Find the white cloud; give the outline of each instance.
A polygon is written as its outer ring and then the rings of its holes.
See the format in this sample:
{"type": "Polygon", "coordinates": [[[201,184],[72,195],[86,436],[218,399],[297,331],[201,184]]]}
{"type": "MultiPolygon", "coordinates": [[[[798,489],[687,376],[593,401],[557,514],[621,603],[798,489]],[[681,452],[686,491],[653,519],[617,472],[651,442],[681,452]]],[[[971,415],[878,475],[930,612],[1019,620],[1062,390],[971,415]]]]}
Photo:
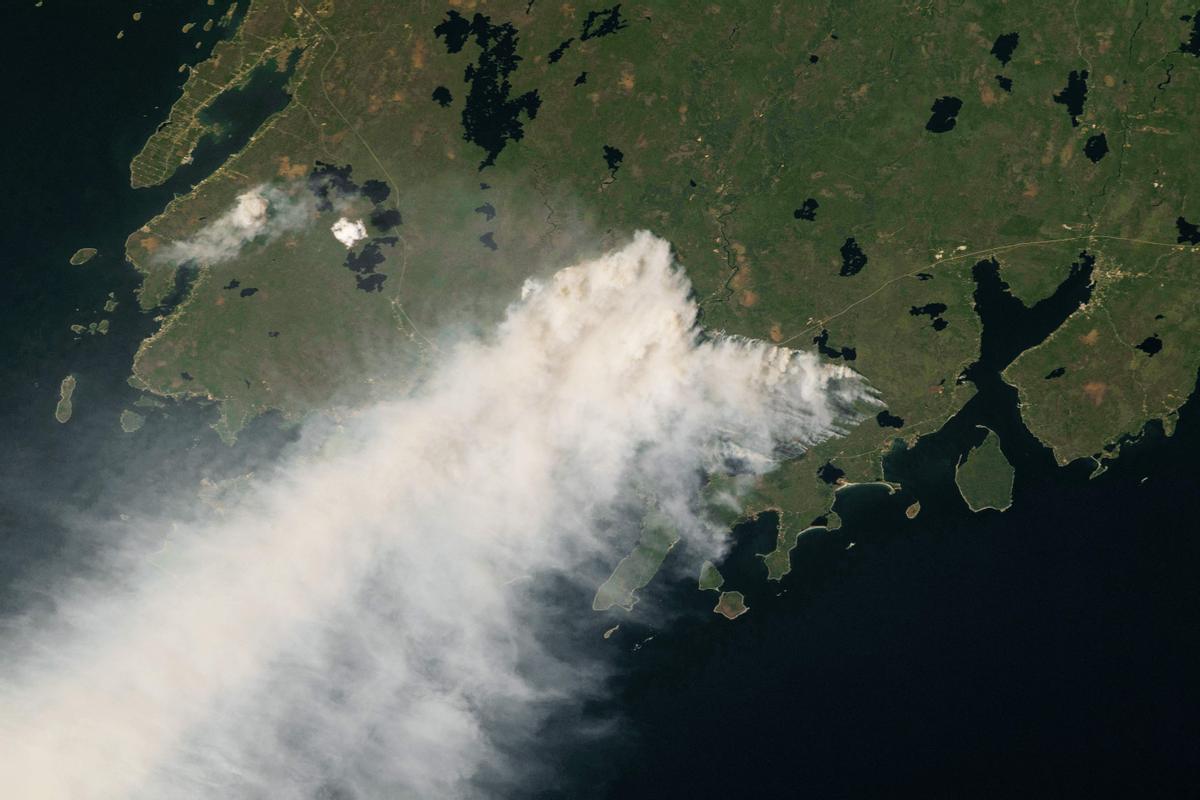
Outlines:
{"type": "Polygon", "coordinates": [[[348,249],[353,248],[357,242],[367,238],[367,232],[364,224],[361,219],[352,221],[342,216],[333,225],[330,229],[334,237],[348,249]]]}
{"type": "MultiPolygon", "coordinates": [[[[594,676],[588,664],[565,664],[539,645],[547,610],[520,590],[522,577],[555,572],[596,586],[595,562],[612,567],[649,506],[668,516],[690,541],[717,544],[725,534],[703,514],[697,475],[736,463],[748,474],[770,470],[779,446],[807,446],[836,434],[857,418],[852,406],[871,394],[854,372],[807,355],[741,339],[700,337],[686,279],[672,264],[668,244],[642,232],[623,249],[529,284],[493,337],[457,346],[416,395],[363,412],[322,457],[297,458],[226,513],[201,522],[170,523],[145,524],[138,538],[153,544],[114,555],[108,579],[65,586],[52,619],[27,619],[27,637],[7,639],[0,682],[0,783],[8,796],[35,798],[307,798],[334,787],[355,798],[471,796],[478,769],[518,781],[527,765],[503,761],[495,737],[530,735],[550,702],[569,702],[594,676]]],[[[585,601],[572,614],[591,614],[585,601]]]]}

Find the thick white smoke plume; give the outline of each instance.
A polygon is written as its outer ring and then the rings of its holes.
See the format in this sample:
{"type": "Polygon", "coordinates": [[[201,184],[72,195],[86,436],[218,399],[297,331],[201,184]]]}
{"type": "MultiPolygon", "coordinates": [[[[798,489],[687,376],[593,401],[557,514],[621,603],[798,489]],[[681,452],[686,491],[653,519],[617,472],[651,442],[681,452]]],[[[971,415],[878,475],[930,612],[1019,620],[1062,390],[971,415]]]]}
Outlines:
{"type": "Polygon", "coordinates": [[[685,539],[716,543],[724,533],[704,518],[700,474],[771,470],[781,449],[805,447],[839,433],[871,393],[851,370],[757,342],[700,335],[687,280],[673,265],[668,243],[641,232],[624,248],[528,285],[492,338],[456,347],[416,395],[365,412],[318,457],[303,457],[235,506],[202,523],[150,526],[155,546],[115,561],[108,578],[66,586],[51,619],[27,619],[26,635],[9,638],[0,677],[0,786],[5,797],[80,800],[95,798],[439,798],[472,796],[480,770],[500,781],[520,779],[522,767],[501,759],[496,738],[533,730],[547,706],[566,701],[587,682],[587,665],[561,663],[538,644],[544,610],[518,591],[525,578],[550,572],[597,581],[587,565],[616,563],[647,510],[667,515],[685,539]]]}
{"type": "Polygon", "coordinates": [[[235,206],[190,238],[172,243],[161,250],[156,256],[157,260],[177,264],[193,261],[203,265],[215,264],[235,257],[245,245],[257,240],[261,243],[270,242],[285,233],[299,229],[309,222],[316,210],[314,200],[297,185],[285,188],[263,184],[239,195],[235,206]]]}

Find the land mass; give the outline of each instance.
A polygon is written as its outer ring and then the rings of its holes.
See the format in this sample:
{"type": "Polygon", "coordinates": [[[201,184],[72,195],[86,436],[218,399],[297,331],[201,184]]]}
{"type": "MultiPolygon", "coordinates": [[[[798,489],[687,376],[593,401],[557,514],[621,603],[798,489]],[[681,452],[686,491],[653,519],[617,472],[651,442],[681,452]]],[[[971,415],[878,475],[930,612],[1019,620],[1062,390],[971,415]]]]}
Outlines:
{"type": "Polygon", "coordinates": [[[79,249],[70,257],[69,262],[72,266],[80,266],[85,264],[97,255],[98,251],[96,248],[85,247],[79,249]]]}
{"type": "Polygon", "coordinates": [[[709,590],[718,591],[724,583],[724,579],[717,567],[711,561],[704,561],[701,567],[698,583],[698,588],[702,591],[707,591],[709,590]]]}
{"type": "MultiPolygon", "coordinates": [[[[126,255],[142,273],[141,307],[164,316],[160,331],[142,343],[133,365],[134,384],[157,396],[211,398],[222,409],[217,431],[230,443],[249,419],[272,410],[294,419],[334,405],[365,403],[415,379],[437,349],[435,332],[448,323],[493,324],[536,264],[564,264],[646,227],[671,241],[694,286],[706,329],[814,350],[865,375],[886,405],[879,415],[783,464],[750,491],[737,517],[780,511],[777,547],[763,560],[769,578],[786,577],[796,540],[808,528],[837,526],[831,507],[838,485],[884,480],[882,456],[937,430],[976,393],[963,371],[979,356],[981,325],[974,302],[976,264],[993,261],[1011,293],[1031,308],[1051,294],[1087,252],[1094,288],[1058,329],[1017,357],[1003,376],[1019,390],[1022,417],[1060,462],[1111,455],[1153,418],[1169,429],[1200,368],[1198,188],[1200,171],[1190,136],[1200,119],[1200,60],[1180,48],[1191,26],[1167,7],[1095,10],[1080,18],[1070,6],[1024,2],[901,9],[879,26],[877,12],[860,4],[725,3],[698,9],[662,2],[602,9],[498,1],[472,12],[438,7],[395,9],[364,0],[282,7],[252,0],[239,27],[190,73],[182,96],[130,167],[135,187],[167,181],[215,129],[204,110],[238,97],[260,67],[286,75],[287,105],[264,120],[242,149],[128,238],[126,255]],[[183,263],[164,257],[262,184],[320,194],[307,225],[249,242],[232,257],[183,263]],[[339,217],[366,220],[366,238],[348,250],[328,232],[339,217]]],[[[628,607],[670,549],[664,539],[640,543],[597,594],[597,605],[628,607]]]]}
{"type": "Polygon", "coordinates": [[[971,510],[977,512],[988,508],[1004,511],[1011,505],[1015,472],[1001,450],[1000,440],[994,431],[986,429],[986,436],[980,444],[968,452],[963,462],[958,465],[955,472],[956,485],[971,510]]]}
{"type": "Polygon", "coordinates": [[[57,421],[64,424],[70,420],[73,412],[72,398],[77,382],[75,376],[71,375],[66,375],[60,383],[59,397],[54,414],[57,421]]]}
{"type": "Polygon", "coordinates": [[[735,619],[748,611],[749,607],[746,605],[744,596],[741,592],[735,591],[721,593],[718,600],[717,605],[713,608],[714,612],[720,614],[730,620],[735,619]]]}
{"type": "Polygon", "coordinates": [[[604,611],[616,606],[631,612],[637,601],[636,592],[650,582],[679,538],[674,526],[665,517],[651,512],[644,522],[640,539],[631,553],[622,558],[608,579],[599,587],[593,601],[593,610],[604,611]]]}

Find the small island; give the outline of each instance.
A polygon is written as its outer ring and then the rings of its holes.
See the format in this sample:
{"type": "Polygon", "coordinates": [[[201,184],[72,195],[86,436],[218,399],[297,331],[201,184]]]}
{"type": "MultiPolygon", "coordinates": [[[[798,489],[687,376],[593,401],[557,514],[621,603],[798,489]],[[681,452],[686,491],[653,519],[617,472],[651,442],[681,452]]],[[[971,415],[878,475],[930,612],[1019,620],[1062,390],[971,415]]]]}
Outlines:
{"type": "Polygon", "coordinates": [[[644,518],[641,536],[638,543],[630,554],[622,558],[607,580],[599,587],[593,601],[593,610],[604,611],[616,605],[630,612],[637,601],[637,591],[647,585],[657,572],[668,554],[680,538],[671,521],[662,514],[651,512],[644,518]]]}
{"type": "Polygon", "coordinates": [[[85,264],[97,255],[98,251],[96,248],[84,247],[79,249],[70,257],[69,262],[72,266],[80,266],[85,264]]]}
{"type": "Polygon", "coordinates": [[[142,428],[145,422],[144,416],[130,409],[126,409],[121,412],[120,419],[120,426],[124,433],[132,433],[142,428]]]}
{"type": "Polygon", "coordinates": [[[1011,505],[1013,484],[1015,471],[1002,452],[999,439],[995,432],[985,428],[987,434],[982,443],[970,451],[956,469],[955,480],[961,494],[973,513],[989,508],[1004,511],[1011,505]]]}
{"type": "Polygon", "coordinates": [[[90,335],[106,335],[110,327],[110,321],[107,319],[103,319],[98,322],[94,321],[85,326],[81,324],[73,324],[69,326],[70,330],[77,335],[82,335],[86,333],[90,335]]]}
{"type": "Polygon", "coordinates": [[[735,591],[721,593],[717,604],[713,610],[730,620],[735,619],[748,611],[749,607],[746,605],[744,596],[741,592],[735,591]]]}
{"type": "Polygon", "coordinates": [[[76,386],[76,378],[72,375],[68,375],[62,379],[60,386],[60,397],[55,410],[55,417],[58,422],[64,424],[70,420],[73,411],[72,400],[72,396],[76,386]]]}
{"type": "Polygon", "coordinates": [[[706,561],[702,564],[699,576],[698,585],[699,590],[704,591],[718,591],[724,583],[723,577],[715,565],[710,561],[706,561]]]}

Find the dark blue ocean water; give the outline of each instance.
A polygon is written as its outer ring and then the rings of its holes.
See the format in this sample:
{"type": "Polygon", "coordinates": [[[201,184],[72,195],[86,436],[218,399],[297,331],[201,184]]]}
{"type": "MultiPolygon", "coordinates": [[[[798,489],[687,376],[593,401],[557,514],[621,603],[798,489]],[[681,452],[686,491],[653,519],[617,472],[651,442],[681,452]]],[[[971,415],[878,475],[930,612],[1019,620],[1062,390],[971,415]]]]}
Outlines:
{"type": "Polygon", "coordinates": [[[0,195],[4,314],[0,314],[0,587],[0,611],[35,599],[38,569],[48,565],[78,566],[98,542],[69,534],[70,522],[84,509],[92,520],[111,518],[164,492],[265,463],[286,435],[266,419],[249,432],[247,448],[228,449],[214,442],[206,425],[216,420],[216,409],[196,404],[170,404],[135,435],[123,434],[116,420],[139,395],[125,383],[138,342],[155,331],[156,321],[136,309],[137,275],[123,258],[124,239],[161,210],[170,199],[210,172],[239,141],[236,125],[226,139],[197,149],[197,163],[160,187],[134,191],[129,184],[129,163],[178,97],[184,78],[177,67],[203,59],[227,29],[181,34],[181,25],[223,15],[227,0],[210,7],[203,0],[142,2],[49,2],[38,8],[31,2],[10,5],[5,16],[10,39],[1,52],[10,112],[2,133],[6,191],[0,195]],[[69,373],[77,376],[73,417],[64,426],[53,419],[60,380],[69,373]],[[69,325],[111,319],[108,336],[75,336],[69,325]],[[99,255],[82,267],[69,266],[69,256],[83,246],[99,248],[99,255]],[[112,314],[101,311],[110,291],[120,304],[112,314]],[[144,12],[140,22],[130,19],[135,9],[144,12]]]}

